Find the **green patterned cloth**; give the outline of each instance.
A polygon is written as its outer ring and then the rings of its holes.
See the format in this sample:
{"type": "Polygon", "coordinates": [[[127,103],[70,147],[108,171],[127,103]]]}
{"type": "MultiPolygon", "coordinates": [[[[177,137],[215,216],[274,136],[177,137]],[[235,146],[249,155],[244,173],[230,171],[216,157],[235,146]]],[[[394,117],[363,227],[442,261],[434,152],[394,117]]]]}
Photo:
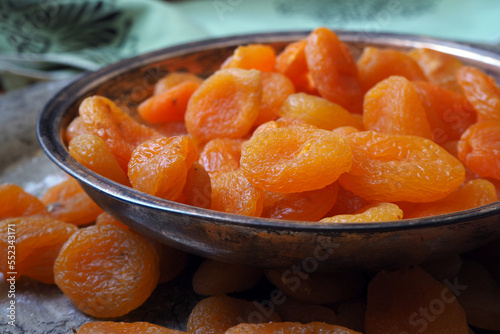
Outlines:
{"type": "Polygon", "coordinates": [[[54,80],[68,77],[84,71],[91,71],[124,58],[177,44],[208,38],[238,34],[257,32],[310,29],[323,25],[336,29],[417,34],[477,43],[497,44],[500,40],[500,0],[349,0],[189,0],[179,1],[129,0],[0,0],[0,79],[4,88],[13,89],[34,80],[54,80]]]}

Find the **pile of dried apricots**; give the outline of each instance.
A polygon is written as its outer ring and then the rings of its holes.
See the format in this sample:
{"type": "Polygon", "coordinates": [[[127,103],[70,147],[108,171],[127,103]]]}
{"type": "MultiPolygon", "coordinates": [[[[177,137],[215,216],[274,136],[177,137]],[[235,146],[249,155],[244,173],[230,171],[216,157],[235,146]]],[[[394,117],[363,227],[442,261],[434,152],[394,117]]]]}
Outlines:
{"type": "MultiPolygon", "coordinates": [[[[114,181],[158,197],[208,209],[256,217],[319,222],[324,224],[387,221],[445,214],[497,202],[500,189],[500,89],[494,80],[478,69],[466,66],[454,57],[423,48],[406,52],[366,47],[357,62],[334,32],[320,27],[303,40],[292,43],[279,52],[266,45],[254,44],[238,47],[217,72],[204,79],[188,73],[171,73],[157,83],[154,94],[137,107],[139,117],[133,118],[104,96],[87,97],[65,132],[71,156],[86,167],[114,181]]],[[[305,272],[270,270],[204,259],[192,277],[194,292],[209,297],[196,304],[187,323],[188,333],[437,333],[469,333],[468,324],[485,329],[500,330],[500,242],[496,242],[463,257],[456,256],[433,264],[379,272],[305,272]],[[228,295],[254,287],[264,277],[276,287],[266,305],[228,295]]],[[[26,276],[50,285],[55,283],[80,311],[98,318],[120,317],[141,306],[159,284],[171,280],[184,270],[188,259],[187,254],[144,238],[100,209],[72,178],[48,190],[39,200],[14,184],[0,185],[0,248],[7,255],[9,226],[16,226],[17,277],[26,276]]],[[[144,322],[134,323],[98,321],[82,325],[76,333],[185,333],[144,322]]],[[[9,273],[7,258],[1,258],[0,273],[9,273]]]]}

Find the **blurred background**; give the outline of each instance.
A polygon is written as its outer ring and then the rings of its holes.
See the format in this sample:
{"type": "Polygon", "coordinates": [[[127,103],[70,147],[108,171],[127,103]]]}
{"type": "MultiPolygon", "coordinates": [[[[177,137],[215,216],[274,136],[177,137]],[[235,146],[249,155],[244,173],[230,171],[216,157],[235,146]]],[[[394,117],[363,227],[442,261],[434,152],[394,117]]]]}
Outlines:
{"type": "Polygon", "coordinates": [[[500,0],[349,0],[180,0],[176,1],[140,0],[0,0],[0,85],[3,92],[22,88],[34,82],[66,79],[85,71],[92,71],[121,59],[177,44],[209,38],[238,34],[290,30],[309,30],[321,26],[337,29],[376,32],[391,32],[422,35],[471,43],[485,44],[495,46],[500,43],[500,0]]]}

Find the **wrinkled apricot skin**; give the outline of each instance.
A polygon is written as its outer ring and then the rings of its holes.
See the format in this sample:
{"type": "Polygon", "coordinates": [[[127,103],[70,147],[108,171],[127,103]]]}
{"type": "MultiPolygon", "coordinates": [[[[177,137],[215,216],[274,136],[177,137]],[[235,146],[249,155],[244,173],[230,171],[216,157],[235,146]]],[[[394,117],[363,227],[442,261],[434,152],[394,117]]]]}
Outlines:
{"type": "Polygon", "coordinates": [[[309,75],[305,53],[305,48],[307,44],[307,39],[288,44],[282,52],[277,56],[276,63],[276,71],[285,75],[292,81],[297,91],[311,94],[315,92],[315,87],[309,75]]]}
{"type": "Polygon", "coordinates": [[[258,44],[249,44],[249,45],[237,47],[234,52],[221,66],[222,69],[229,68],[237,68],[249,70],[252,69],[258,70],[264,72],[272,72],[274,69],[276,61],[276,55],[274,49],[268,45],[258,44]]]}
{"type": "Polygon", "coordinates": [[[341,326],[327,324],[319,322],[316,322],[305,324],[294,322],[270,322],[272,323],[256,324],[240,324],[226,331],[226,334],[257,334],[290,333],[313,334],[360,334],[360,333],[341,326]]]}
{"type": "Polygon", "coordinates": [[[422,105],[418,94],[413,85],[406,78],[399,76],[392,76],[381,81],[366,93],[363,106],[364,111],[363,116],[364,127],[368,130],[397,135],[414,135],[433,140],[433,135],[426,114],[426,112],[422,105]]]}
{"type": "Polygon", "coordinates": [[[76,334],[133,334],[137,333],[158,334],[176,334],[187,333],[182,331],[170,329],[149,323],[145,322],[126,323],[124,322],[97,321],[95,322],[90,322],[80,326],[76,334]]]}
{"type": "Polygon", "coordinates": [[[326,130],[296,127],[282,128],[256,133],[243,147],[240,163],[242,172],[254,186],[270,191],[288,193],[315,190],[322,188],[336,181],[341,174],[351,169],[352,160],[350,148],[340,136],[326,130]]]}
{"type": "Polygon", "coordinates": [[[203,82],[203,79],[191,73],[185,72],[171,72],[159,80],[155,83],[154,95],[158,95],[163,93],[168,90],[182,83],[189,82],[194,82],[200,84],[203,82]]]}
{"type": "Polygon", "coordinates": [[[283,74],[272,72],[263,72],[259,75],[261,76],[262,92],[262,97],[258,116],[254,123],[257,126],[264,123],[278,118],[280,108],[289,95],[295,93],[295,88],[292,82],[283,74]]]}
{"type": "Polygon", "coordinates": [[[491,121],[500,122],[500,89],[494,79],[488,76],[479,69],[467,66],[465,66],[456,71],[456,77],[463,93],[467,99],[472,105],[477,112],[478,122],[491,121]]]}
{"type": "Polygon", "coordinates": [[[109,318],[122,316],[142,305],[156,287],[159,275],[159,260],[155,249],[150,243],[130,230],[112,225],[86,227],[75,232],[62,248],[54,264],[55,283],[79,310],[96,318],[109,318]]]}
{"type": "Polygon", "coordinates": [[[203,166],[197,162],[194,162],[188,170],[186,177],[186,182],[181,194],[177,199],[178,202],[185,204],[208,209],[211,207],[211,180],[209,175],[203,166]]]}
{"type": "Polygon", "coordinates": [[[230,68],[217,71],[205,81],[194,93],[189,101],[185,117],[186,127],[195,142],[203,144],[214,138],[223,137],[236,139],[245,136],[250,130],[258,115],[261,101],[262,89],[260,75],[257,70],[246,70],[235,68],[230,68]]]}
{"type": "Polygon", "coordinates": [[[241,148],[243,140],[238,139],[218,138],[210,141],[206,144],[200,154],[199,161],[200,163],[211,177],[213,177],[229,172],[236,171],[239,167],[239,163],[241,155],[241,148]]]}
{"type": "Polygon", "coordinates": [[[500,122],[479,122],[468,128],[462,135],[458,145],[458,154],[461,161],[472,171],[483,177],[490,177],[500,181],[500,122]]]}
{"type": "Polygon", "coordinates": [[[80,116],[76,116],[70,123],[66,129],[65,134],[65,138],[67,142],[69,142],[74,138],[80,135],[87,134],[91,133],[90,132],[83,120],[80,116]]]}
{"type": "Polygon", "coordinates": [[[7,278],[6,272],[17,272],[16,277],[26,276],[47,284],[54,284],[54,277],[53,266],[60,250],[63,245],[77,229],[75,225],[56,220],[52,218],[36,216],[12,218],[0,221],[0,252],[5,255],[0,258],[0,272],[4,273],[4,277],[7,278]],[[7,262],[8,256],[15,255],[15,260],[14,267],[10,267],[11,263],[7,262]],[[15,235],[15,249],[10,248],[13,239],[9,238],[8,235],[15,235]],[[9,233],[15,230],[15,234],[9,233]]]}
{"type": "Polygon", "coordinates": [[[307,43],[305,47],[305,52],[308,68],[314,83],[321,96],[331,101],[340,105],[349,111],[355,113],[361,113],[362,107],[363,94],[358,77],[358,73],[356,63],[346,45],[340,41],[335,33],[327,28],[322,27],[316,29],[309,34],[307,38],[307,43]]]}
{"type": "Polygon", "coordinates": [[[352,133],[345,139],[352,149],[353,157],[353,163],[351,171],[342,175],[339,179],[341,186],[366,200],[384,202],[406,201],[413,202],[431,202],[443,198],[460,186],[465,181],[465,169],[462,163],[438,145],[431,141],[417,136],[403,136],[391,135],[370,131],[352,133]]]}
{"type": "Polygon", "coordinates": [[[8,183],[6,184],[0,184],[0,220],[17,217],[35,215],[50,216],[44,204],[36,197],[26,192],[20,187],[17,185],[8,183]]]}
{"type": "Polygon", "coordinates": [[[361,222],[371,222],[392,221],[399,220],[403,218],[403,212],[396,204],[384,202],[372,204],[361,208],[357,212],[353,214],[341,215],[337,215],[332,217],[324,218],[319,223],[338,223],[361,222]]]}

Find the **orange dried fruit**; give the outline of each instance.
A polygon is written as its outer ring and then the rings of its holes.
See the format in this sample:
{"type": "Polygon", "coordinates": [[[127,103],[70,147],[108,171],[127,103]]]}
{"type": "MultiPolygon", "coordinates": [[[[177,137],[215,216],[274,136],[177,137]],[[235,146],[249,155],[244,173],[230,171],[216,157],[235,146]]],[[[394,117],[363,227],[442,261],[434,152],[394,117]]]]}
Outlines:
{"type": "Polygon", "coordinates": [[[159,133],[148,127],[138,123],[116,105],[113,101],[101,96],[92,96],[83,100],[79,108],[79,113],[85,124],[92,134],[101,137],[117,160],[122,169],[126,172],[128,163],[133,149],[139,144],[149,139],[160,137],[159,133]]]}
{"type": "Polygon", "coordinates": [[[266,218],[304,221],[317,221],[323,217],[333,206],[337,199],[338,187],[338,182],[332,184],[320,189],[310,191],[295,193],[283,193],[264,191],[263,210],[261,216],[266,218]]]}
{"type": "Polygon", "coordinates": [[[119,183],[129,186],[130,183],[126,174],[111,151],[107,146],[105,141],[98,136],[91,134],[84,134],[73,138],[69,143],[68,149],[71,156],[81,164],[100,175],[119,183]]]}
{"type": "Polygon", "coordinates": [[[129,227],[123,223],[110,214],[106,212],[102,212],[96,219],[95,223],[97,226],[106,225],[115,225],[126,229],[129,227]]]}
{"type": "Polygon", "coordinates": [[[186,111],[189,100],[192,95],[200,85],[200,83],[193,81],[185,81],[157,95],[154,95],[143,101],[137,108],[139,115],[148,122],[153,123],[157,123],[184,120],[184,116],[186,111]]]}
{"type": "Polygon", "coordinates": [[[440,144],[450,141],[460,139],[461,134],[471,125],[476,122],[476,112],[463,95],[443,88],[434,84],[426,82],[419,81],[413,83],[417,93],[424,108],[433,134],[434,141],[440,144]]]}
{"type": "Polygon", "coordinates": [[[433,135],[431,129],[425,110],[421,103],[420,98],[415,88],[410,81],[403,77],[399,76],[392,76],[383,80],[377,84],[366,93],[363,107],[364,109],[363,117],[364,127],[369,130],[398,135],[415,135],[429,139],[433,139],[433,135]]]}
{"type": "Polygon", "coordinates": [[[392,49],[382,49],[374,47],[365,47],[357,63],[359,76],[359,80],[364,91],[367,91],[381,81],[392,76],[401,76],[411,81],[415,81],[419,80],[426,81],[427,79],[424,73],[416,61],[408,55],[400,51],[392,49]]]}
{"type": "Polygon", "coordinates": [[[365,330],[367,334],[376,334],[381,333],[388,334],[413,333],[417,334],[422,332],[435,333],[465,334],[469,333],[465,313],[453,293],[443,284],[437,281],[419,267],[415,267],[389,272],[383,271],[377,274],[368,285],[367,306],[365,318],[365,330]]]}
{"type": "Polygon", "coordinates": [[[253,69],[265,72],[270,72],[274,71],[276,60],[276,54],[273,48],[269,45],[257,44],[250,44],[245,46],[238,46],[230,57],[226,59],[224,63],[221,66],[222,69],[229,68],[238,68],[248,70],[253,69]]]}
{"type": "Polygon", "coordinates": [[[188,170],[186,177],[186,182],[181,194],[177,199],[178,202],[202,208],[211,209],[211,180],[209,175],[203,166],[199,162],[194,162],[188,170]]]}
{"type": "Polygon", "coordinates": [[[188,134],[184,120],[180,121],[176,121],[161,123],[153,125],[153,128],[157,131],[162,135],[166,137],[177,136],[182,135],[186,135],[188,134]]]}
{"type": "Polygon", "coordinates": [[[223,137],[236,139],[244,137],[250,130],[258,115],[261,101],[262,89],[260,74],[257,70],[246,70],[235,68],[218,70],[203,82],[203,83],[192,96],[189,102],[185,116],[186,127],[189,133],[196,142],[202,144],[214,138],[223,137]]]}
{"type": "MultiPolygon", "coordinates": [[[[345,137],[353,133],[360,131],[358,128],[350,126],[342,126],[332,130],[332,132],[337,134],[344,138],[345,137]]],[[[361,123],[362,123],[362,118],[360,119],[361,123]]]]}
{"type": "Polygon", "coordinates": [[[305,52],[308,68],[314,83],[321,96],[331,101],[340,105],[349,111],[355,113],[361,113],[362,109],[363,93],[358,77],[358,72],[356,63],[347,46],[339,40],[338,36],[332,31],[324,27],[320,27],[311,32],[307,38],[307,43],[305,47],[305,52]]]}
{"type": "Polygon", "coordinates": [[[212,177],[228,172],[235,171],[239,168],[239,163],[241,155],[241,148],[243,140],[239,139],[217,138],[208,142],[204,147],[200,154],[199,160],[200,164],[204,167],[208,174],[212,177]]]}
{"type": "Polygon", "coordinates": [[[151,294],[157,284],[159,275],[159,259],[153,245],[131,230],[112,225],[92,226],[78,230],[71,237],[63,246],[54,264],[55,283],[79,310],[96,318],[107,318],[118,317],[126,314],[142,305],[151,294]]]}
{"type": "Polygon", "coordinates": [[[305,324],[294,322],[270,322],[272,323],[254,324],[248,324],[246,323],[238,325],[225,332],[227,334],[258,334],[289,333],[312,334],[360,334],[360,333],[341,326],[328,324],[319,322],[316,322],[305,324]]]}
{"type": "Polygon", "coordinates": [[[389,202],[401,201],[418,202],[431,202],[443,198],[460,186],[465,181],[465,170],[462,163],[438,145],[427,139],[416,136],[406,136],[392,135],[370,131],[364,131],[351,134],[345,138],[352,150],[353,162],[351,171],[342,175],[339,179],[341,186],[357,195],[370,201],[389,202]]]}
{"type": "Polygon", "coordinates": [[[85,192],[78,182],[73,178],[68,178],[67,180],[53,186],[44,193],[41,200],[46,206],[52,217],[59,220],[77,225],[84,225],[94,222],[96,219],[103,211],[85,192]]]}
{"type": "Polygon", "coordinates": [[[154,140],[148,141],[136,147],[132,154],[129,165],[128,174],[131,183],[134,188],[152,195],[170,200],[176,200],[181,194],[186,181],[187,171],[197,158],[197,151],[195,145],[189,136],[176,136],[174,137],[165,137],[154,140]]]}
{"type": "Polygon", "coordinates": [[[74,138],[80,135],[87,134],[91,133],[90,132],[90,131],[87,127],[87,126],[83,120],[80,116],[76,116],[70,123],[67,127],[65,133],[65,138],[67,142],[69,142],[74,138]]]}
{"type": "Polygon", "coordinates": [[[271,269],[266,271],[266,276],[268,280],[287,295],[297,300],[308,303],[315,304],[328,304],[347,300],[354,297],[361,295],[366,285],[366,279],[363,273],[358,271],[332,272],[324,272],[312,271],[308,268],[301,268],[294,265],[294,268],[285,270],[271,269]]]}
{"type": "Polygon", "coordinates": [[[462,62],[452,55],[440,52],[435,50],[423,48],[418,48],[408,52],[409,56],[417,62],[427,78],[431,83],[456,92],[460,92],[460,89],[455,79],[456,71],[463,66],[464,66],[462,62]]]}
{"type": "Polygon", "coordinates": [[[495,80],[477,68],[465,66],[456,71],[456,78],[460,86],[463,93],[467,99],[472,105],[477,112],[478,122],[491,121],[500,122],[500,89],[495,80]]]}
{"type": "Polygon", "coordinates": [[[8,183],[4,184],[0,184],[0,203],[3,203],[0,207],[0,220],[17,217],[35,215],[50,216],[43,202],[42,202],[36,197],[28,193],[22,188],[20,186],[13,184],[8,183]]]}
{"type": "Polygon", "coordinates": [[[77,229],[75,225],[56,220],[52,218],[35,216],[5,219],[0,222],[0,249],[1,253],[6,255],[0,258],[0,272],[4,273],[4,278],[26,276],[47,284],[54,284],[54,274],[53,267],[60,250],[63,245],[77,229]],[[8,274],[11,272],[16,272],[16,274],[8,274]]]}
{"type": "Polygon", "coordinates": [[[194,74],[186,72],[171,72],[156,82],[154,90],[154,95],[159,95],[168,90],[182,83],[189,82],[194,82],[200,84],[203,82],[203,79],[194,74]]]}
{"type": "Polygon", "coordinates": [[[356,213],[360,209],[364,206],[368,205],[369,203],[368,201],[346,189],[340,186],[338,191],[337,200],[335,204],[328,213],[325,214],[325,217],[329,217],[337,215],[352,214],[356,213]]]}
{"type": "Polygon", "coordinates": [[[322,188],[336,181],[341,174],[350,170],[352,161],[350,148],[340,136],[326,130],[301,127],[287,127],[255,133],[245,144],[242,149],[242,154],[240,162],[241,169],[246,178],[255,186],[266,190],[287,193],[315,190],[322,188]]]}
{"type": "Polygon", "coordinates": [[[288,96],[288,97],[284,102],[279,111],[280,116],[285,117],[293,117],[301,119],[307,123],[326,130],[331,130],[345,126],[351,126],[360,130],[364,129],[362,119],[352,114],[341,106],[326,99],[319,97],[303,93],[297,93],[288,96]]]}
{"type": "Polygon", "coordinates": [[[203,295],[220,295],[235,292],[239,292],[247,290],[253,287],[263,276],[263,269],[251,266],[240,264],[235,264],[209,259],[205,259],[193,275],[192,282],[193,288],[196,293],[203,295]]]}
{"type": "Polygon", "coordinates": [[[137,333],[158,334],[181,334],[187,332],[176,330],[170,329],[153,324],[152,323],[142,322],[127,323],[123,322],[99,321],[95,321],[84,324],[78,328],[75,334],[133,334],[137,333]]]}
{"type": "Polygon", "coordinates": [[[375,203],[365,206],[361,208],[354,214],[350,214],[338,215],[321,219],[319,223],[338,223],[361,222],[359,223],[368,222],[373,222],[392,221],[399,220],[403,218],[403,212],[396,204],[384,202],[375,203]]]}
{"type": "Polygon", "coordinates": [[[493,203],[498,201],[494,185],[489,181],[482,179],[475,179],[469,181],[459,188],[448,195],[444,198],[430,203],[422,203],[412,206],[410,210],[405,210],[405,218],[415,218],[433,216],[443,214],[451,213],[474,208],[493,203]]]}
{"type": "Polygon", "coordinates": [[[276,71],[285,75],[293,82],[297,91],[312,93],[315,91],[314,85],[310,79],[305,52],[305,48],[308,40],[304,39],[299,41],[288,44],[277,56],[276,61],[276,71]]]}
{"type": "Polygon", "coordinates": [[[229,172],[222,174],[212,179],[212,204],[211,209],[213,210],[248,216],[258,217],[261,215],[263,208],[263,194],[262,190],[252,185],[239,169],[238,171],[229,172]]]}
{"type": "Polygon", "coordinates": [[[307,123],[302,119],[294,117],[281,117],[275,120],[267,122],[262,124],[255,129],[252,135],[256,135],[257,133],[262,132],[269,130],[286,127],[296,127],[317,128],[312,125],[307,123]]]}
{"type": "Polygon", "coordinates": [[[254,125],[259,125],[278,118],[280,108],[289,95],[295,93],[295,88],[291,80],[281,73],[269,72],[263,72],[259,75],[261,76],[262,92],[262,98],[257,119],[255,121],[254,125]]]}
{"type": "Polygon", "coordinates": [[[500,122],[479,122],[469,127],[462,135],[458,145],[458,154],[461,161],[472,171],[483,177],[490,177],[500,181],[500,122]]]}
{"type": "Polygon", "coordinates": [[[209,297],[200,301],[193,309],[188,319],[187,328],[187,332],[195,334],[209,334],[224,333],[230,328],[242,322],[261,323],[272,321],[282,321],[277,314],[271,309],[267,308],[256,302],[252,302],[223,295],[209,297]]]}
{"type": "Polygon", "coordinates": [[[280,303],[276,303],[276,311],[284,323],[285,322],[296,322],[306,324],[313,322],[320,322],[330,324],[336,324],[336,315],[334,311],[326,306],[302,302],[289,297],[284,297],[282,302],[280,299],[280,303]]]}

